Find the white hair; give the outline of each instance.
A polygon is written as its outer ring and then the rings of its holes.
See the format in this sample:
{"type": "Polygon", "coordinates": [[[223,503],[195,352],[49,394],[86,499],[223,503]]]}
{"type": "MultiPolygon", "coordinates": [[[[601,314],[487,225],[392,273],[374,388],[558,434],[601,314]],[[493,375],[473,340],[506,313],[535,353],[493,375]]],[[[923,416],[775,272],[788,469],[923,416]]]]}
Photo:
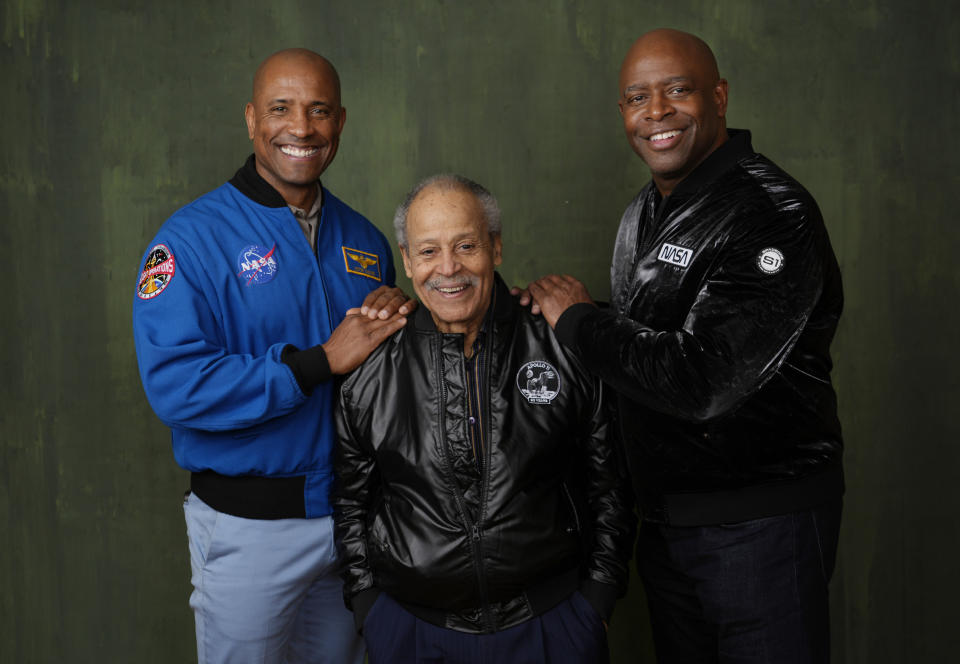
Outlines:
{"type": "Polygon", "coordinates": [[[490,236],[501,236],[502,229],[499,206],[495,197],[483,186],[461,175],[445,173],[431,176],[419,182],[406,196],[395,212],[393,223],[397,242],[402,247],[407,248],[407,240],[406,227],[408,211],[413,202],[424,189],[431,186],[436,186],[444,190],[455,190],[467,192],[473,194],[481,206],[490,236]]]}

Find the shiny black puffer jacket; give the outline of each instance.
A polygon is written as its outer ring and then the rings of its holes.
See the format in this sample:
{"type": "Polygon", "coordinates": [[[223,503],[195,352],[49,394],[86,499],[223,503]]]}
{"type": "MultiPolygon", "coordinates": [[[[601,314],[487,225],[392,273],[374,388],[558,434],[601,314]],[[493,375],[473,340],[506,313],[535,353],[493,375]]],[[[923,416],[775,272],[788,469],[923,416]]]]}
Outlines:
{"type": "Polygon", "coordinates": [[[623,214],[612,266],[612,308],[604,311],[582,303],[565,312],[556,326],[559,339],[577,349],[584,363],[618,391],[624,444],[645,518],[680,526],[729,523],[805,509],[842,496],[842,442],[830,372],[832,365],[829,349],[843,305],[840,273],[817,204],[803,187],[750,146],[749,132],[732,130],[730,138],[663,200],[652,183],[643,189],[623,214]]]}
{"type": "Polygon", "coordinates": [[[473,457],[468,430],[463,335],[438,333],[429,312],[422,305],[403,328],[380,347],[342,384],[334,505],[336,540],[343,567],[344,595],[360,626],[378,592],[385,592],[423,619],[461,632],[482,633],[504,629],[536,616],[579,589],[604,618],[608,617],[616,597],[625,591],[635,522],[628,479],[608,433],[599,380],[586,371],[557,340],[544,320],[520,308],[497,275],[479,363],[487,389],[483,397],[487,442],[481,473],[473,457]],[[527,383],[548,368],[556,373],[541,385],[527,383]]]}

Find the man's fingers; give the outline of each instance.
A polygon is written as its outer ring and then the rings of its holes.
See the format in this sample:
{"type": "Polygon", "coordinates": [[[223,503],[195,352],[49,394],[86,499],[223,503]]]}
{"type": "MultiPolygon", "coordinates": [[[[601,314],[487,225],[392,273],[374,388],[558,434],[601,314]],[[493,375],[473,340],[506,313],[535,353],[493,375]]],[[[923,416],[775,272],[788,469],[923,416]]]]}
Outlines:
{"type": "Polygon", "coordinates": [[[398,314],[387,320],[379,321],[382,323],[377,331],[381,338],[381,341],[390,336],[400,329],[405,326],[407,319],[403,316],[398,314]]]}
{"type": "Polygon", "coordinates": [[[399,312],[400,309],[408,300],[407,296],[401,291],[398,290],[390,294],[389,298],[381,298],[378,308],[377,316],[382,319],[387,319],[399,312]]]}
{"type": "Polygon", "coordinates": [[[366,296],[360,312],[372,319],[377,318],[386,319],[397,313],[407,314],[413,311],[416,307],[401,289],[394,287],[382,286],[366,296]]]}
{"type": "Polygon", "coordinates": [[[528,288],[522,288],[515,286],[510,289],[511,295],[518,298],[518,302],[521,306],[525,306],[529,305],[532,299],[528,288]]]}
{"type": "Polygon", "coordinates": [[[409,298],[398,310],[399,314],[407,315],[413,312],[417,307],[419,303],[416,299],[409,298]]]}

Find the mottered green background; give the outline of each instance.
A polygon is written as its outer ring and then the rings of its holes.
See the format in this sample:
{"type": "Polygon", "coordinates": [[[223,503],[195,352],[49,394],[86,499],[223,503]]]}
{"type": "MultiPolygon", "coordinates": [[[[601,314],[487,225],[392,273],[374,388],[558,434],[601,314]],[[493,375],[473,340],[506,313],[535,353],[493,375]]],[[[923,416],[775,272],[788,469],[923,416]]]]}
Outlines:
{"type": "MultiPolygon", "coordinates": [[[[844,273],[847,306],[834,347],[835,375],[846,439],[847,495],[837,569],[832,586],[833,661],[845,663],[941,662],[953,659],[960,646],[953,610],[960,595],[958,500],[958,299],[960,56],[960,13],[952,3],[898,0],[503,1],[127,2],[5,0],[0,6],[0,257],[0,662],[190,662],[195,660],[186,540],[180,503],[189,478],[173,462],[167,431],[151,413],[139,384],[130,332],[131,302],[140,256],[164,219],[178,207],[229,178],[250,151],[242,116],[253,70],[263,57],[285,46],[306,46],[327,55],[340,69],[348,118],[339,154],[324,182],[388,233],[393,209],[417,178],[439,171],[458,171],[487,185],[500,198],[504,220],[504,277],[517,284],[556,270],[580,276],[597,299],[607,297],[609,258],[620,212],[649,175],[625,142],[615,103],[619,61],[634,38],[651,27],[668,26],[696,32],[713,46],[730,86],[729,125],[753,129],[755,146],[808,186],[822,208],[844,273]]],[[[642,588],[637,582],[619,605],[611,631],[614,662],[653,662],[642,588]]]]}

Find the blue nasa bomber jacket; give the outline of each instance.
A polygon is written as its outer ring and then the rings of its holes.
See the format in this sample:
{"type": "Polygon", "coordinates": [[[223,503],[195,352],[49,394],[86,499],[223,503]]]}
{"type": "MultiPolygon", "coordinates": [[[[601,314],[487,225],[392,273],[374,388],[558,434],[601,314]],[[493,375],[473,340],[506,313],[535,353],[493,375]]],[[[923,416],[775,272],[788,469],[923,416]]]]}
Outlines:
{"type": "Polygon", "coordinates": [[[332,452],[336,434],[334,426],[335,386],[321,344],[327,340],[348,309],[360,305],[367,294],[383,284],[394,285],[395,275],[389,243],[375,226],[324,188],[316,251],[312,252],[300,226],[280,194],[258,175],[253,155],[230,181],[177,211],[160,229],[143,259],[133,306],[134,339],[142,381],[149,402],[160,419],[171,428],[176,463],[191,472],[191,490],[218,511],[249,518],[319,517],[331,514],[332,452]]]}

